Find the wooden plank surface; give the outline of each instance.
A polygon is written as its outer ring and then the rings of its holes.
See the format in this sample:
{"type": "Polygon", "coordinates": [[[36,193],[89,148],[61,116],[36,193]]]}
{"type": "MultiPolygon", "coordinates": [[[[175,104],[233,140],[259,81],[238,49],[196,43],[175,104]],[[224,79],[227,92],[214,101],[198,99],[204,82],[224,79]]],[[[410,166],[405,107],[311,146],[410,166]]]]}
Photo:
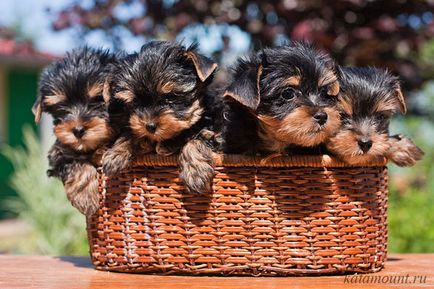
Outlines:
{"type": "Polygon", "coordinates": [[[211,289],[216,288],[250,288],[254,289],[303,288],[368,288],[372,289],[381,288],[434,288],[434,254],[396,254],[390,256],[385,269],[378,273],[363,275],[304,277],[200,277],[145,275],[107,272],[93,270],[89,258],[83,257],[18,256],[6,255],[0,255],[0,289],[21,289],[32,288],[37,289],[42,288],[46,289],[99,288],[109,289],[134,288],[186,288],[190,289],[199,288],[211,289]],[[379,276],[374,280],[372,276],[379,276]]]}

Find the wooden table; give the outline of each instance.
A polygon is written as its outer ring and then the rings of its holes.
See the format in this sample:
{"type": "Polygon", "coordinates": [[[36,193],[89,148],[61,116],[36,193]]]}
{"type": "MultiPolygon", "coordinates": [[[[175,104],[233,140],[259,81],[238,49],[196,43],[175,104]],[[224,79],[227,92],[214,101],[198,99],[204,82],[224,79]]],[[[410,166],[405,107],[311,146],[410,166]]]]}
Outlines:
{"type": "Polygon", "coordinates": [[[164,276],[117,273],[97,271],[92,268],[89,258],[83,257],[16,256],[8,255],[0,255],[0,289],[21,289],[32,288],[37,289],[42,288],[46,289],[99,288],[109,289],[134,288],[186,288],[190,289],[199,288],[234,288],[238,289],[247,288],[257,289],[298,288],[367,288],[371,289],[380,288],[434,288],[434,254],[395,254],[390,256],[385,269],[378,273],[365,275],[306,277],[210,277],[164,276]],[[368,276],[378,276],[379,283],[362,284],[355,279],[368,276]],[[390,280],[400,280],[399,284],[394,283],[390,280]],[[407,283],[404,283],[407,275],[407,283]]]}

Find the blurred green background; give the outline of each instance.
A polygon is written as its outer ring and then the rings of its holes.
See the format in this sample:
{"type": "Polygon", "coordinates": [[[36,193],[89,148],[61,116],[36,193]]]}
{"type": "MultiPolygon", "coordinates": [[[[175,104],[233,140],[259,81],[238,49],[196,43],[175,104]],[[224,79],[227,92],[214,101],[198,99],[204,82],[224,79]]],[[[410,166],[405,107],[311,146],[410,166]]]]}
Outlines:
{"type": "Polygon", "coordinates": [[[216,0],[207,1],[99,0],[21,1],[5,0],[0,3],[0,125],[0,253],[64,255],[87,255],[88,250],[85,232],[85,220],[67,201],[60,181],[46,178],[47,163],[45,154],[53,140],[49,117],[44,117],[41,126],[35,127],[30,109],[36,95],[38,74],[43,67],[70,49],[85,44],[117,50],[135,51],[148,39],[175,39],[187,44],[197,41],[201,52],[213,58],[222,65],[216,81],[225,81],[228,67],[236,58],[254,50],[283,43],[290,39],[304,39],[329,52],[342,65],[373,65],[387,68],[401,77],[410,112],[405,116],[396,116],[391,125],[391,133],[403,133],[411,137],[426,153],[425,158],[413,168],[399,168],[390,164],[389,247],[391,252],[434,252],[434,2],[426,0],[380,1],[277,0],[273,1],[216,0]]]}

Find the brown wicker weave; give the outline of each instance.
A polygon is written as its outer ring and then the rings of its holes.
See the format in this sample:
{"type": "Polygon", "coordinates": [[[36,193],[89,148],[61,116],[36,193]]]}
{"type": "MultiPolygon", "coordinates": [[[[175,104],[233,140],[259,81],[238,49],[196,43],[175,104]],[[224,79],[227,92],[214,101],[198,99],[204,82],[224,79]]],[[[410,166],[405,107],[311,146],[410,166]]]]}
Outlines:
{"type": "Polygon", "coordinates": [[[88,219],[88,233],[93,263],[97,269],[124,272],[146,272],[196,274],[279,275],[362,273],[378,271],[383,267],[387,249],[387,174],[386,161],[382,159],[363,167],[350,167],[327,156],[304,156],[275,158],[264,164],[259,158],[227,155],[218,164],[212,194],[195,195],[184,192],[179,180],[175,157],[164,158],[150,155],[139,162],[131,171],[110,179],[101,176],[101,205],[98,213],[88,219]]]}

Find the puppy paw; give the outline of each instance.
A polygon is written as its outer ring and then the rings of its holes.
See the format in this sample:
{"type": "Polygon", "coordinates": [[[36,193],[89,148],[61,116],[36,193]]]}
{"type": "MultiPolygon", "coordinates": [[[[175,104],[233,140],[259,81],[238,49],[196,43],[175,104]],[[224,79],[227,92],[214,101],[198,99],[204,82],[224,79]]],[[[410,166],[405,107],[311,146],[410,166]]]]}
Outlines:
{"type": "Polygon", "coordinates": [[[77,164],[71,170],[68,176],[65,178],[64,185],[65,192],[68,198],[74,207],[78,209],[81,213],[87,216],[94,214],[97,210],[99,205],[98,186],[98,178],[97,171],[95,167],[89,164],[77,164]]]}
{"type": "Polygon", "coordinates": [[[213,152],[202,140],[190,140],[183,148],[179,156],[180,174],[180,178],[184,183],[187,191],[194,193],[202,193],[209,192],[212,187],[212,183],[214,175],[214,165],[213,152]]]}
{"type": "Polygon", "coordinates": [[[131,164],[132,159],[132,155],[129,141],[125,140],[120,140],[115,143],[112,148],[108,149],[104,154],[102,163],[103,171],[106,176],[111,176],[115,175],[128,168],[131,164]]]}
{"type": "Polygon", "coordinates": [[[421,160],[424,154],[422,150],[414,144],[410,138],[401,135],[393,136],[389,138],[390,147],[387,154],[387,158],[397,165],[403,167],[407,167],[415,165],[417,161],[421,160]]]}
{"type": "Polygon", "coordinates": [[[103,161],[103,171],[106,176],[112,176],[117,174],[124,170],[126,170],[130,165],[130,159],[125,156],[122,152],[112,151],[113,150],[109,150],[104,154],[103,161]]]}

